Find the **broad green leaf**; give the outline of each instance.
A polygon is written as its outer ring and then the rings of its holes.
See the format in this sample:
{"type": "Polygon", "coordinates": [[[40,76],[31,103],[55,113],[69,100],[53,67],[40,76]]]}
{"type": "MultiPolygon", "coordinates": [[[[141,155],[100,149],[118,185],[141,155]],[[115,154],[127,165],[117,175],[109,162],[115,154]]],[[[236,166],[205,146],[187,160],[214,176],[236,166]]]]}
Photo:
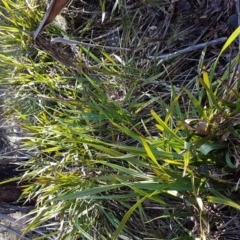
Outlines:
{"type": "Polygon", "coordinates": [[[208,77],[208,73],[207,71],[203,69],[203,78],[199,78],[199,81],[204,88],[207,93],[209,104],[211,108],[215,107],[220,110],[221,110],[221,107],[220,107],[218,102],[216,100],[217,98],[215,94],[213,93],[212,88],[211,80],[209,76],[208,77]],[[211,87],[208,87],[209,86],[211,87]]]}
{"type": "Polygon", "coordinates": [[[167,185],[160,184],[159,182],[147,181],[138,181],[140,182],[125,183],[108,185],[104,186],[95,187],[88,189],[83,190],[76,192],[62,195],[54,199],[57,200],[68,200],[72,199],[83,198],[84,200],[85,197],[90,198],[88,197],[96,194],[103,193],[104,193],[107,191],[113,190],[114,189],[118,189],[122,187],[126,187],[126,185],[132,188],[139,188],[151,190],[157,190],[161,188],[165,188],[167,185]]]}
{"type": "Polygon", "coordinates": [[[161,167],[158,162],[150,148],[147,143],[145,139],[143,138],[141,138],[142,142],[143,145],[147,153],[147,154],[154,164],[160,168],[161,170],[161,167]]]}
{"type": "Polygon", "coordinates": [[[226,205],[234,208],[240,210],[240,205],[237,203],[232,201],[231,199],[224,197],[208,196],[207,198],[210,203],[214,203],[226,205]]]}
{"type": "Polygon", "coordinates": [[[67,200],[79,198],[82,198],[97,194],[101,193],[115,189],[119,188],[124,186],[124,184],[114,184],[112,185],[102,186],[89,189],[87,189],[77,192],[64,195],[58,197],[54,200],[67,200]]]}
{"type": "Polygon", "coordinates": [[[172,129],[170,129],[166,123],[152,110],[151,109],[151,113],[152,115],[158,123],[160,125],[157,125],[158,128],[165,133],[169,134],[174,140],[183,145],[184,144],[184,140],[182,139],[178,136],[177,135],[172,129]]]}
{"type": "Polygon", "coordinates": [[[204,211],[204,205],[201,197],[196,197],[196,200],[201,211],[204,211]]]}
{"type": "Polygon", "coordinates": [[[202,154],[206,155],[212,151],[216,150],[225,149],[227,148],[227,144],[221,143],[205,143],[207,144],[203,144],[200,148],[201,149],[199,149],[202,154]]]}
{"type": "Polygon", "coordinates": [[[147,195],[136,202],[128,211],[123,218],[114,234],[113,233],[112,239],[114,240],[118,239],[118,237],[125,225],[128,220],[133,213],[139,206],[141,204],[150,196],[152,195],[151,193],[149,196],[147,195]]]}
{"type": "Polygon", "coordinates": [[[140,141],[140,136],[137,134],[133,132],[129,129],[116,123],[112,122],[112,124],[118,128],[123,132],[132,138],[138,141],[140,141]]]}
{"type": "Polygon", "coordinates": [[[188,166],[189,165],[191,154],[190,156],[190,151],[186,150],[183,154],[184,160],[184,166],[183,177],[186,175],[188,166]]]}
{"type": "Polygon", "coordinates": [[[212,82],[215,71],[216,68],[220,58],[223,52],[236,40],[240,33],[240,27],[238,27],[230,36],[225,43],[220,52],[216,60],[211,68],[209,77],[210,77],[211,82],[212,82]]]}
{"type": "Polygon", "coordinates": [[[221,50],[219,54],[220,57],[222,53],[235,41],[240,34],[240,27],[238,27],[228,38],[221,50]]]}
{"type": "Polygon", "coordinates": [[[234,164],[232,162],[230,158],[230,155],[228,151],[227,151],[225,155],[225,158],[228,166],[231,168],[235,169],[236,168],[234,164]]]}

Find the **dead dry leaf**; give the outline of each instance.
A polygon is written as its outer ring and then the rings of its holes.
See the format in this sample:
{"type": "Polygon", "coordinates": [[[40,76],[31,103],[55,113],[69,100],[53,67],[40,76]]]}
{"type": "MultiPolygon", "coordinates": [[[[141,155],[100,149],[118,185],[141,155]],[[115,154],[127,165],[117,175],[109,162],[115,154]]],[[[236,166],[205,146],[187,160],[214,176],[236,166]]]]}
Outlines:
{"type": "Polygon", "coordinates": [[[55,18],[62,10],[70,1],[71,0],[51,0],[50,4],[48,8],[42,21],[33,35],[34,39],[35,40],[39,34],[46,26],[52,22],[55,18]]]}

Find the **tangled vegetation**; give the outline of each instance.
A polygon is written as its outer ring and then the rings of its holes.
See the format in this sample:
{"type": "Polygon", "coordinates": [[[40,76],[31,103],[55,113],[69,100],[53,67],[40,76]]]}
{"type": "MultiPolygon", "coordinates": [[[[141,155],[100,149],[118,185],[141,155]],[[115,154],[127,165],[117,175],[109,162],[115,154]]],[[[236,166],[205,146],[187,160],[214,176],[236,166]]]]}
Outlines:
{"type": "Polygon", "coordinates": [[[175,1],[159,0],[86,1],[74,0],[34,41],[33,36],[46,10],[46,4],[33,0],[2,0],[0,13],[1,55],[0,61],[2,86],[11,88],[14,93],[5,103],[5,115],[14,116],[24,133],[18,149],[28,154],[29,160],[21,162],[24,172],[19,180],[23,189],[22,198],[36,202],[36,208],[28,214],[28,224],[24,233],[40,228],[42,235],[35,239],[225,239],[239,239],[239,178],[240,106],[238,74],[239,62],[238,47],[235,41],[240,32],[239,27],[234,31],[228,23],[229,16],[235,12],[234,1],[214,1],[206,6],[196,6],[194,1],[175,1]],[[75,40],[86,44],[54,42],[59,37],[68,40],[75,40]]]}

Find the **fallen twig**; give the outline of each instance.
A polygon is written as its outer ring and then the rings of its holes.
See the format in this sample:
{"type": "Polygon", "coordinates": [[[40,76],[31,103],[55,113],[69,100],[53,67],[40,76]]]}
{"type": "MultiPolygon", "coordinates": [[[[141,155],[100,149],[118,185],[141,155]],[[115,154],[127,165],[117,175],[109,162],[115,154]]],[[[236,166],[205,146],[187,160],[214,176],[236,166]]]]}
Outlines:
{"type": "Polygon", "coordinates": [[[115,30],[110,31],[107,33],[94,38],[91,39],[93,40],[98,40],[108,36],[116,32],[119,32],[122,28],[122,26],[120,26],[114,29],[115,30]]]}
{"type": "Polygon", "coordinates": [[[205,48],[207,46],[219,44],[224,42],[228,39],[226,37],[222,37],[208,42],[199,44],[182,49],[173,53],[160,55],[161,56],[150,56],[147,58],[151,59],[162,60],[164,61],[169,60],[175,57],[181,55],[179,54],[184,54],[190,52],[205,48]]]}
{"type": "Polygon", "coordinates": [[[52,44],[59,43],[64,43],[70,45],[80,45],[90,47],[99,48],[103,49],[103,48],[107,49],[116,50],[123,50],[128,51],[132,50],[128,48],[115,47],[99,45],[93,44],[82,42],[77,41],[75,40],[71,40],[59,37],[58,37],[51,39],[50,43],[52,44]]]}

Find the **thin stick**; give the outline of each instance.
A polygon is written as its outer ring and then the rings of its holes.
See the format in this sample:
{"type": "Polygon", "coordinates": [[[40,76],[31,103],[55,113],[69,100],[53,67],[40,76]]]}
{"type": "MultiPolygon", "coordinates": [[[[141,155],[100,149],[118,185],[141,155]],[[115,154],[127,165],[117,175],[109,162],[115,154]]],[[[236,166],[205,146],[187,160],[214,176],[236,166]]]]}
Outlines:
{"type": "Polygon", "coordinates": [[[50,43],[52,44],[59,43],[64,43],[70,45],[80,45],[90,47],[99,48],[103,49],[102,48],[114,50],[123,50],[128,51],[132,50],[128,48],[115,47],[105,46],[93,44],[81,42],[75,40],[71,40],[59,37],[58,37],[51,39],[50,43]]]}
{"type": "Polygon", "coordinates": [[[115,30],[110,31],[107,33],[94,38],[91,39],[93,40],[98,40],[102,38],[106,37],[116,32],[117,32],[122,29],[122,26],[120,26],[114,29],[115,30]]]}
{"type": "Polygon", "coordinates": [[[199,44],[192,46],[190,46],[184,49],[182,49],[173,53],[160,55],[161,56],[150,56],[147,58],[151,59],[162,60],[164,61],[169,60],[181,54],[183,54],[194,51],[198,50],[203,49],[207,46],[209,46],[219,44],[224,42],[228,39],[226,37],[222,37],[208,42],[199,44]]]}

